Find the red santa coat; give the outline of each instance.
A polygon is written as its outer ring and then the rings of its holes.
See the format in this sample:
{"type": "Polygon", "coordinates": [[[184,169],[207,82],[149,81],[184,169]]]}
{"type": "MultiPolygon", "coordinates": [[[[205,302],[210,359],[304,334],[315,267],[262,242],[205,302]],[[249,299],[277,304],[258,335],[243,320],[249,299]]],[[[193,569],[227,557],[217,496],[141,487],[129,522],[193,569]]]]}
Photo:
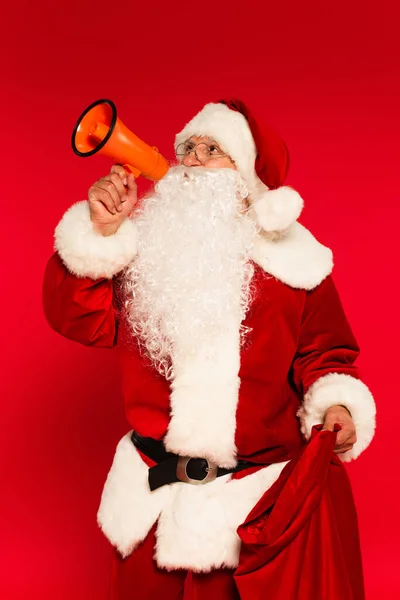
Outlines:
{"type": "Polygon", "coordinates": [[[120,441],[104,490],[98,518],[104,533],[123,555],[130,554],[158,519],[156,559],[160,567],[206,571],[224,566],[234,568],[239,563],[240,541],[236,530],[263,495],[278,479],[288,461],[299,454],[315,423],[321,423],[328,407],[338,404],[348,407],[356,426],[358,442],[342,459],[348,460],[359,455],[371,441],[374,431],[375,406],[370,392],[360,380],[354,362],[359,352],[331,276],[332,260],[330,251],[321,245],[299,224],[295,223],[276,241],[259,236],[253,256],[256,265],[254,298],[244,325],[250,329],[244,349],[231,350],[230,339],[213,341],[221,347],[221,362],[210,376],[199,366],[186,365],[172,387],[142,356],[127,324],[119,311],[117,273],[134,258],[134,222],[126,221],[113,238],[100,239],[91,228],[86,203],[79,203],[66,213],[56,232],[56,253],[49,261],[44,280],[44,309],[50,325],[67,338],[92,346],[117,349],[121,365],[124,401],[128,422],[139,434],[165,440],[168,449],[187,456],[207,456],[222,466],[232,466],[237,459],[251,460],[263,467],[220,478],[204,487],[178,483],[150,492],[147,482],[147,465],[152,463],[136,451],[128,434],[120,441]]]}

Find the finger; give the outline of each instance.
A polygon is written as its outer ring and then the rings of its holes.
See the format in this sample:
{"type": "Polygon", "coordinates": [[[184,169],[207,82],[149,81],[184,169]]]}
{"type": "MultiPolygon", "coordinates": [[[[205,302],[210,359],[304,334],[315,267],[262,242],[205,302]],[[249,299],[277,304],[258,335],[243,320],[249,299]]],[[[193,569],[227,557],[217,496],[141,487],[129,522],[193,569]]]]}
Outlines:
{"type": "Polygon", "coordinates": [[[121,196],[126,195],[126,189],[123,184],[120,178],[117,174],[110,174],[99,181],[105,184],[108,190],[113,198],[117,210],[120,210],[121,202],[121,196]]]}
{"type": "Polygon", "coordinates": [[[337,446],[344,445],[342,444],[349,443],[355,443],[356,439],[356,434],[355,429],[352,425],[350,426],[343,426],[343,428],[338,432],[337,439],[337,446]]]}
{"type": "Polygon", "coordinates": [[[127,180],[128,190],[137,192],[136,191],[137,189],[137,183],[135,178],[133,174],[131,173],[129,174],[128,175],[127,180]]]}
{"type": "Polygon", "coordinates": [[[108,212],[114,216],[118,213],[116,209],[113,201],[111,197],[107,191],[101,190],[98,194],[97,202],[104,206],[107,210],[108,212]]]}
{"type": "Polygon", "coordinates": [[[323,429],[324,430],[334,431],[335,421],[336,420],[331,419],[328,417],[324,420],[323,429]]]}
{"type": "Polygon", "coordinates": [[[123,209],[120,214],[121,216],[125,217],[125,218],[130,216],[133,211],[133,205],[132,201],[128,199],[123,205],[123,209]]]}
{"type": "Polygon", "coordinates": [[[352,449],[353,448],[353,444],[345,444],[345,445],[339,448],[335,448],[334,452],[337,454],[341,454],[346,452],[352,449]]]}
{"type": "Polygon", "coordinates": [[[91,206],[98,204],[104,205],[107,210],[113,214],[117,213],[116,212],[111,196],[105,191],[99,187],[98,182],[94,183],[89,189],[88,194],[88,201],[91,206]]]}
{"type": "Polygon", "coordinates": [[[341,429],[338,434],[337,439],[339,443],[355,444],[357,440],[357,436],[354,427],[348,427],[341,429]]]}
{"type": "Polygon", "coordinates": [[[338,432],[336,440],[336,447],[342,446],[343,445],[348,442],[352,434],[353,433],[348,430],[344,428],[342,430],[338,432]]]}
{"type": "Polygon", "coordinates": [[[114,173],[118,175],[122,181],[123,185],[127,185],[127,173],[125,169],[120,165],[113,165],[111,169],[110,173],[114,173]]]}
{"type": "Polygon", "coordinates": [[[110,196],[113,202],[116,211],[120,212],[122,209],[119,194],[113,182],[106,178],[102,178],[98,183],[98,187],[103,190],[107,192],[110,196]]]}
{"type": "Polygon", "coordinates": [[[104,205],[111,214],[116,215],[117,211],[112,197],[108,190],[103,188],[97,183],[94,190],[89,196],[89,202],[93,203],[97,201],[104,205]]]}
{"type": "Polygon", "coordinates": [[[122,180],[118,174],[114,173],[109,176],[109,180],[113,183],[119,195],[121,202],[126,195],[127,191],[125,186],[122,181],[122,180]]]}
{"type": "Polygon", "coordinates": [[[129,174],[127,180],[127,196],[130,201],[131,201],[133,206],[136,204],[137,200],[137,184],[135,178],[133,174],[129,174]]]}
{"type": "Polygon", "coordinates": [[[355,444],[357,440],[355,436],[352,436],[348,438],[341,442],[337,442],[335,446],[335,449],[337,449],[341,448],[345,446],[351,446],[351,447],[355,444]]]}

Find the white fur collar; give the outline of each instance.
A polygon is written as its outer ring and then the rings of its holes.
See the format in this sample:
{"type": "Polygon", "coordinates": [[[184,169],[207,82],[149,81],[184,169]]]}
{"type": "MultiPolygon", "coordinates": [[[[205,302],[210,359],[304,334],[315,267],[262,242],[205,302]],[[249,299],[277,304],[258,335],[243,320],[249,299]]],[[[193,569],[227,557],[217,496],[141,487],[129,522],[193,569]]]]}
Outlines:
{"type": "Polygon", "coordinates": [[[332,251],[318,242],[312,234],[303,226],[296,221],[290,226],[285,235],[276,240],[268,239],[263,233],[258,236],[252,256],[252,259],[268,273],[293,288],[309,290],[316,288],[333,270],[333,260],[332,251]]]}
{"type": "MultiPolygon", "coordinates": [[[[165,441],[166,447],[169,451],[185,456],[203,456],[219,464],[229,468],[236,463],[236,450],[234,441],[236,425],[236,413],[240,381],[238,375],[240,364],[240,342],[238,334],[238,323],[227,312],[225,328],[227,337],[209,340],[215,350],[215,344],[220,344],[221,350],[215,354],[221,357],[219,361],[215,361],[211,364],[204,360],[191,358],[184,363],[175,365],[177,375],[172,385],[171,402],[171,419],[165,441]]],[[[285,232],[274,233],[260,233],[257,238],[253,254],[251,258],[267,272],[290,287],[308,290],[315,288],[332,270],[332,252],[318,242],[306,228],[295,221],[285,232]]],[[[207,356],[207,349],[205,345],[200,356],[207,356]]]]}

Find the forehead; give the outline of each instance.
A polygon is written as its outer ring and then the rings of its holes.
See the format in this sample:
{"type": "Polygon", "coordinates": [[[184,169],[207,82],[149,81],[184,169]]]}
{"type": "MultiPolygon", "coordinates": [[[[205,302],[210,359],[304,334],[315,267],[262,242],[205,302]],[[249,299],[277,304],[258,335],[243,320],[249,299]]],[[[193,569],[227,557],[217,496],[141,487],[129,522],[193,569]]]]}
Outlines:
{"type": "Polygon", "coordinates": [[[201,143],[205,143],[209,144],[212,143],[218,145],[219,145],[217,141],[213,138],[208,136],[192,136],[186,141],[189,141],[195,144],[201,143]]]}

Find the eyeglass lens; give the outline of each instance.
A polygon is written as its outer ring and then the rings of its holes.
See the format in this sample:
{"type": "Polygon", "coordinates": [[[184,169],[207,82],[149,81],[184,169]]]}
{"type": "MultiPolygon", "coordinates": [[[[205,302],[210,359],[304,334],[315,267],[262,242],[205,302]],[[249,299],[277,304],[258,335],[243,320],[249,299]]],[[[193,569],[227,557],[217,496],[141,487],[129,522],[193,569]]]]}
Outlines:
{"type": "Polygon", "coordinates": [[[196,158],[201,162],[206,162],[213,156],[222,156],[221,152],[215,152],[215,146],[210,146],[205,143],[200,143],[196,145],[190,142],[186,142],[179,145],[176,150],[176,154],[178,158],[182,159],[189,154],[194,151],[196,158]]]}

